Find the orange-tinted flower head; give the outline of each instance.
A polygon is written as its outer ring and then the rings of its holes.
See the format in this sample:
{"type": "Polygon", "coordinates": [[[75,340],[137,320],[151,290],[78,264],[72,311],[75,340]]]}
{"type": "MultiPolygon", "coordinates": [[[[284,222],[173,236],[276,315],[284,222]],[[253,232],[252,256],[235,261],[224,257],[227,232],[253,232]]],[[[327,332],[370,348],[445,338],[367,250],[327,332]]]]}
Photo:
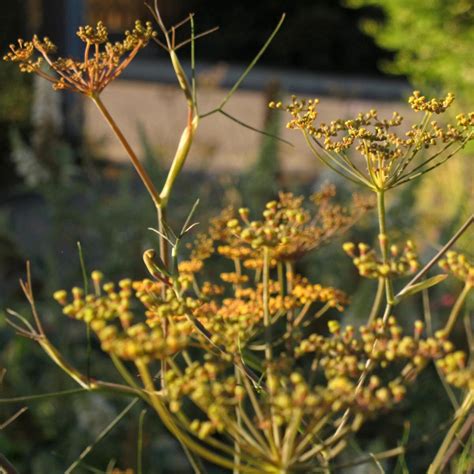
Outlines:
{"type": "Polygon", "coordinates": [[[10,51],[4,56],[4,60],[18,63],[21,71],[28,73],[36,73],[53,84],[53,88],[57,90],[69,90],[87,95],[99,95],[107,85],[119,76],[141,49],[147,45],[150,39],[157,34],[153,31],[150,21],[144,24],[136,20],[133,30],[125,32],[125,37],[122,42],[112,43],[108,41],[108,30],[100,20],[95,27],[82,25],[76,33],[84,44],[84,55],[82,61],[71,58],[51,58],[57,49],[50,39],[46,37],[41,41],[36,34],[30,42],[19,39],[17,45],[10,45],[10,51]],[[49,68],[44,67],[45,61],[49,68]]]}

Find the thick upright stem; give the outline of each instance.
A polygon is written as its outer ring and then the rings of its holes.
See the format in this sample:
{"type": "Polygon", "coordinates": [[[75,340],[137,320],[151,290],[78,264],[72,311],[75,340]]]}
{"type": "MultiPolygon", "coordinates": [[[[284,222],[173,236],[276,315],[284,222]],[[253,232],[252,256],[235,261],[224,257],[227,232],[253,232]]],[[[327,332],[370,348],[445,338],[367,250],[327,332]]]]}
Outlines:
{"type": "Polygon", "coordinates": [[[98,95],[91,95],[90,98],[98,108],[127,153],[131,161],[157,208],[160,204],[160,199],[159,194],[154,185],[150,177],[135,153],[119,127],[98,95]]]}
{"type": "MultiPolygon", "coordinates": [[[[241,451],[239,439],[235,439],[234,444],[234,460],[235,466],[232,474],[240,474],[239,465],[241,461],[241,451]]],[[[242,404],[239,402],[238,406],[236,406],[235,411],[237,425],[240,429],[242,426],[242,419],[241,414],[242,408],[242,404]]],[[[234,373],[238,384],[241,385],[242,381],[240,372],[238,368],[234,366],[234,373]]]]}
{"type": "Polygon", "coordinates": [[[186,127],[183,132],[166,180],[160,194],[160,200],[166,205],[169,199],[175,181],[179,175],[189,153],[193,140],[194,136],[199,120],[198,116],[194,116],[194,108],[190,107],[188,110],[188,122],[186,127]]]}
{"type": "MultiPolygon", "coordinates": [[[[291,356],[293,352],[294,335],[294,331],[296,323],[294,319],[294,309],[289,309],[287,313],[287,348],[288,356],[291,356]]],[[[286,284],[287,295],[291,295],[293,291],[293,287],[294,271],[293,264],[291,261],[285,262],[286,284]]]]}
{"type": "MultiPolygon", "coordinates": [[[[271,318],[269,306],[270,292],[270,252],[268,247],[264,247],[263,270],[263,311],[264,321],[265,355],[267,375],[267,383],[269,390],[270,404],[272,405],[273,394],[275,389],[274,385],[275,381],[274,380],[272,364],[273,362],[273,354],[271,328],[271,318]]],[[[275,445],[280,449],[280,435],[278,426],[275,419],[273,408],[270,408],[270,414],[275,445]]]]}
{"type": "Polygon", "coordinates": [[[268,247],[264,247],[263,272],[263,311],[265,334],[265,358],[268,365],[270,365],[272,358],[271,329],[270,324],[269,297],[269,268],[270,264],[269,259],[269,251],[268,247]]]}
{"type": "MultiPolygon", "coordinates": [[[[382,257],[382,261],[384,265],[388,265],[388,240],[386,228],[385,198],[385,192],[381,190],[377,192],[377,207],[379,227],[379,243],[381,251],[382,257]]],[[[388,305],[391,305],[393,303],[394,295],[392,282],[389,277],[385,277],[385,286],[386,300],[388,305]]]]}
{"type": "MultiPolygon", "coordinates": [[[[386,232],[385,198],[383,189],[382,190],[377,191],[377,207],[379,227],[379,243],[381,251],[383,265],[388,264],[388,240],[386,232]]],[[[383,323],[385,324],[388,319],[393,308],[393,302],[394,298],[392,282],[389,277],[385,277],[384,279],[386,298],[386,304],[383,316],[383,323]]],[[[376,348],[379,340],[376,338],[372,346],[372,350],[366,362],[364,370],[359,378],[355,393],[357,395],[362,388],[368,375],[370,369],[373,363],[372,354],[376,348]]],[[[331,439],[333,439],[341,433],[349,420],[351,409],[346,409],[341,422],[335,433],[331,439]]]]}
{"type": "MultiPolygon", "coordinates": [[[[166,234],[166,228],[165,224],[167,216],[167,204],[163,202],[157,207],[158,226],[160,233],[159,241],[160,251],[160,258],[164,264],[165,268],[169,270],[169,248],[168,241],[164,237],[166,234]]],[[[161,374],[160,379],[162,388],[165,388],[165,376],[167,369],[167,364],[164,358],[161,362],[161,374]]],[[[168,322],[165,316],[162,321],[162,326],[163,334],[166,338],[168,327],[168,322]]],[[[161,292],[161,296],[164,302],[166,296],[166,289],[163,285],[161,292]]]]}
{"type": "Polygon", "coordinates": [[[158,225],[160,233],[160,241],[159,239],[160,247],[160,257],[165,266],[165,268],[169,270],[169,243],[164,237],[167,233],[165,224],[167,220],[167,205],[163,203],[157,207],[157,213],[158,225]]]}

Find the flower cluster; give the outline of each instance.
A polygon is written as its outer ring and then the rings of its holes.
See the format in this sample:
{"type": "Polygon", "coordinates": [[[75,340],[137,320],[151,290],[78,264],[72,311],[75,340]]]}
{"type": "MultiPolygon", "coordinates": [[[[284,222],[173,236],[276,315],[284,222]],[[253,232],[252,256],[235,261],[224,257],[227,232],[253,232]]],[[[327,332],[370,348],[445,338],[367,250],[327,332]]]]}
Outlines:
{"type": "MultiPolygon", "coordinates": [[[[264,303],[263,296],[264,288],[262,283],[253,288],[248,286],[235,288],[233,297],[226,297],[220,302],[215,298],[197,307],[193,314],[213,335],[213,343],[225,345],[230,351],[236,351],[240,347],[245,347],[250,341],[261,333],[264,311],[264,303]]],[[[312,284],[305,279],[297,277],[291,292],[282,295],[280,284],[274,281],[269,283],[270,287],[268,302],[270,317],[275,321],[286,316],[288,312],[295,312],[299,322],[306,316],[311,307],[315,308],[322,304],[324,309],[335,308],[341,312],[348,302],[347,294],[337,289],[316,284],[312,284]]]]}
{"type": "MultiPolygon", "coordinates": [[[[343,312],[350,299],[342,290],[312,282],[295,271],[295,261],[353,223],[371,204],[357,197],[350,210],[331,202],[335,193],[333,187],[327,186],[311,198],[317,212],[311,212],[300,198],[286,192],[266,205],[260,220],[251,220],[248,209],[233,210],[229,208],[210,221],[209,229],[188,246],[188,260],[174,260],[173,271],[167,271],[158,260],[155,267],[146,265],[154,279],[122,280],[116,285],[105,281],[101,272],[92,272],[93,293],[87,295],[81,288],[55,292],[54,297],[63,307],[64,314],[90,325],[105,352],[116,358],[136,365],[148,393],[159,393],[159,414],[174,420],[200,442],[228,451],[222,440],[226,435],[239,442],[241,452],[249,464],[260,465],[262,452],[270,469],[284,464],[305,469],[311,456],[333,459],[342,445],[333,441],[334,428],[343,413],[350,413],[350,430],[357,430],[362,422],[404,400],[410,384],[430,361],[435,361],[447,382],[459,388],[471,388],[474,378],[464,353],[457,351],[447,337],[448,330],[437,331],[433,337],[424,337],[424,323],[417,321],[411,334],[406,334],[394,316],[371,321],[357,329],[333,319],[328,321],[328,331],[314,331],[316,319],[343,312]],[[206,260],[219,255],[230,265],[214,282],[203,278],[206,260]],[[163,370],[158,391],[148,371],[158,362],[163,370]],[[324,439],[324,449],[310,442],[309,432],[324,439]],[[287,439],[284,450],[286,459],[281,459],[278,443],[287,439]],[[303,422],[307,429],[298,431],[303,422]]],[[[384,259],[366,244],[344,243],[343,248],[351,257],[362,276],[388,281],[417,272],[419,264],[414,244],[408,240],[402,248],[390,244],[384,232],[378,236],[384,259]]],[[[450,252],[440,265],[466,281],[471,277],[472,267],[464,256],[450,252]]],[[[156,257],[156,251],[145,251],[145,262],[156,257]]]]}
{"type": "Polygon", "coordinates": [[[120,281],[117,288],[113,282],[104,283],[101,287],[101,282],[103,278],[102,274],[98,271],[94,271],[91,276],[95,287],[95,294],[89,294],[85,295],[83,289],[75,286],[71,291],[72,298],[69,302],[69,294],[64,290],[56,291],[53,296],[57,302],[64,306],[63,313],[68,316],[77,320],[83,321],[88,324],[97,324],[96,321],[110,321],[118,318],[124,328],[128,328],[133,320],[133,315],[130,309],[130,302],[132,295],[132,281],[128,279],[124,279],[120,281]]]}
{"type": "Polygon", "coordinates": [[[457,278],[462,281],[467,285],[474,288],[474,264],[467,259],[465,255],[458,253],[454,251],[447,251],[446,258],[439,260],[439,266],[446,271],[450,272],[457,278]]]}
{"type": "MultiPolygon", "coordinates": [[[[233,208],[226,208],[216,217],[210,220],[208,233],[198,235],[194,243],[188,245],[190,252],[189,260],[181,261],[179,267],[185,273],[194,274],[202,270],[203,262],[216,252],[220,255],[234,262],[240,262],[245,269],[254,270],[262,269],[263,263],[262,248],[267,247],[270,251],[270,266],[275,267],[278,262],[293,262],[321,246],[332,238],[348,229],[352,225],[368,210],[374,206],[372,199],[355,193],[350,207],[344,207],[331,201],[335,196],[335,187],[328,184],[310,198],[315,208],[314,212],[304,206],[304,198],[288,193],[280,193],[278,200],[268,202],[260,220],[250,220],[250,211],[246,208],[240,208],[237,213],[233,208]]],[[[242,284],[246,281],[245,276],[228,274],[222,278],[228,282],[243,279],[242,284]]]]}
{"type": "Polygon", "coordinates": [[[290,104],[285,106],[281,102],[269,104],[271,108],[286,110],[293,118],[287,123],[288,128],[302,131],[312,151],[323,163],[348,179],[364,185],[375,191],[390,189],[435,168],[451,157],[455,152],[452,147],[457,144],[461,149],[469,141],[474,139],[474,112],[457,115],[455,124],[440,126],[437,121],[430,121],[431,114],[441,114],[449,108],[455,97],[450,93],[444,98],[428,100],[416,90],[408,100],[414,111],[425,111],[425,116],[421,123],[415,124],[405,133],[398,132],[403,122],[403,117],[395,111],[390,119],[381,119],[374,108],[365,113],[360,113],[352,119],[339,119],[326,123],[317,123],[319,100],[300,100],[293,96],[290,104]],[[421,163],[415,165],[414,160],[419,152],[439,145],[441,149],[428,158],[423,157],[421,163]],[[365,170],[348,154],[351,149],[355,149],[365,162],[365,170]]]}
{"type": "MultiPolygon", "coordinates": [[[[466,283],[443,329],[430,336],[424,336],[424,324],[418,320],[407,335],[393,314],[402,299],[439,282],[440,277],[419,281],[433,263],[429,263],[395,296],[392,280],[417,272],[420,263],[411,240],[401,248],[389,243],[384,193],[442,165],[474,138],[474,113],[458,115],[453,125],[431,119],[449,110],[455,96],[429,100],[416,90],[408,101],[415,112],[423,112],[422,120],[407,130],[399,113],[384,119],[373,109],[352,118],[318,122],[318,100],[300,100],[293,96],[290,105],[272,102],[269,107],[287,111],[291,117],[287,128],[301,131],[312,152],[321,162],[350,181],[362,185],[377,195],[380,256],[368,244],[347,242],[343,247],[363,276],[380,280],[368,323],[356,329],[339,318],[350,300],[342,290],[309,280],[297,272],[297,261],[348,229],[374,204],[363,196],[355,195],[348,208],[335,203],[335,186],[326,186],[306,203],[303,197],[283,192],[266,204],[261,216],[252,219],[250,209],[224,209],[188,247],[187,260],[181,258],[182,243],[195,224],[190,224],[196,205],[177,234],[165,220],[171,191],[190,149],[198,123],[195,83],[187,78],[175,51],[209,32],[194,34],[193,16],[168,30],[156,6],[150,9],[164,37],[159,41],[150,23],[137,21],[121,42],[111,43],[104,23],[79,28],[77,34],[85,49],[80,59],[55,57],[57,48],[49,38],[17,41],[3,59],[18,64],[21,72],[34,73],[50,81],[55,89],[78,92],[91,98],[124,147],[158,210],[160,251],[149,249],[142,256],[151,278],[136,280],[124,279],[117,283],[105,282],[101,272],[91,273],[92,291],[76,287],[69,292],[61,289],[53,294],[67,317],[83,322],[91,329],[123,378],[123,384],[91,379],[66,361],[48,338],[35,307],[30,271],[21,286],[32,309],[34,325],[12,310],[10,323],[19,334],[34,339],[65,373],[87,390],[106,389],[137,396],[150,405],[184,448],[232,472],[309,472],[332,469],[329,462],[336,457],[364,421],[404,399],[410,383],[431,360],[436,362],[440,373],[450,385],[471,391],[465,400],[472,404],[474,374],[464,352],[457,351],[448,337],[474,284],[474,266],[462,255],[450,251],[439,265],[466,283]],[[188,108],[188,120],[162,191],[158,190],[99,96],[106,86],[116,79],[152,38],[167,51],[188,108]],[[209,282],[205,269],[206,260],[223,257],[225,268],[209,282]],[[190,22],[192,38],[176,45],[176,29],[190,22]]],[[[217,109],[203,116],[220,111],[241,80],[217,109]]]]}
{"type": "Polygon", "coordinates": [[[102,22],[98,22],[96,27],[88,26],[80,27],[77,34],[81,41],[85,44],[83,61],[70,58],[62,58],[52,59],[51,55],[56,52],[57,48],[48,37],[41,40],[35,35],[31,41],[18,40],[18,45],[10,44],[10,51],[4,56],[4,60],[18,63],[20,70],[27,73],[35,73],[51,82],[54,88],[61,90],[66,89],[87,95],[100,94],[107,85],[119,76],[141,49],[145,47],[151,38],[156,35],[150,23],[143,24],[137,20],[132,31],[125,31],[125,37],[122,42],[113,43],[109,42],[107,29],[102,22]],[[52,72],[42,66],[44,61],[52,72]]]}
{"type": "MultiPolygon", "coordinates": [[[[295,362],[288,364],[283,361],[285,355],[276,359],[265,385],[255,391],[232,371],[230,364],[208,353],[202,362],[193,362],[183,370],[174,367],[167,371],[165,396],[171,413],[182,413],[186,400],[191,401],[203,415],[188,421],[188,430],[198,438],[213,443],[217,441],[214,435],[228,434],[242,439],[242,447],[248,455],[253,456],[255,446],[265,447],[267,434],[276,429],[287,435],[294,429],[295,420],[315,429],[323,437],[328,430],[324,428],[329,417],[337,417],[347,409],[360,421],[388,409],[405,399],[410,379],[402,376],[392,376],[392,366],[399,364],[415,367],[415,372],[421,370],[429,360],[436,360],[448,382],[460,388],[472,387],[473,377],[465,365],[465,355],[455,350],[441,330],[433,337],[423,338],[424,326],[420,321],[415,322],[412,335],[405,335],[394,317],[390,317],[387,325],[380,319],[356,331],[350,326],[343,328],[336,321],[330,321],[330,335],[313,334],[299,344],[296,354],[297,360],[307,356],[312,356],[313,375],[309,380],[295,362]],[[358,388],[358,380],[366,368],[368,359],[375,361],[365,383],[358,388]],[[236,409],[241,414],[236,418],[236,409]]],[[[295,432],[295,451],[304,458],[312,452],[304,432],[300,435],[295,432]]]]}
{"type": "Polygon", "coordinates": [[[446,97],[441,99],[434,98],[428,99],[422,95],[420,91],[414,91],[410,97],[408,101],[411,107],[415,111],[426,111],[437,114],[440,114],[446,111],[454,101],[454,96],[452,93],[448,93],[446,97]]]}
{"type": "Polygon", "coordinates": [[[156,360],[165,359],[185,349],[189,344],[189,337],[193,329],[191,323],[187,322],[181,322],[169,327],[165,333],[162,329],[158,327],[150,328],[148,325],[141,323],[130,326],[127,330],[121,331],[115,326],[104,324],[102,328],[98,330],[96,325],[95,330],[101,343],[102,351],[113,354],[121,359],[134,361],[141,360],[147,363],[156,360]]]}
{"type": "MultiPolygon", "coordinates": [[[[71,290],[71,296],[64,290],[55,291],[54,297],[63,307],[63,313],[69,317],[86,323],[96,332],[104,350],[127,360],[146,355],[150,359],[159,359],[186,346],[190,335],[198,345],[205,346],[209,344],[189,322],[192,317],[212,334],[212,343],[226,347],[230,352],[235,352],[261,333],[264,310],[263,287],[261,283],[254,286],[250,285],[248,276],[231,272],[221,274],[222,286],[205,281],[198,290],[197,294],[191,294],[198,288],[193,288],[189,273],[185,272],[178,277],[179,292],[162,281],[122,279],[117,286],[111,282],[103,283],[103,274],[94,270],[92,277],[95,293],[85,295],[83,289],[76,287],[71,290]],[[226,284],[230,284],[233,289],[233,296],[226,296],[226,284]],[[143,308],[138,315],[136,302],[140,302],[143,308]],[[171,328],[166,334],[160,329],[165,326],[171,328]]],[[[276,319],[284,317],[288,311],[297,311],[303,319],[311,307],[321,303],[326,310],[334,307],[341,312],[348,301],[347,296],[338,289],[310,283],[307,279],[295,276],[292,290],[286,294],[282,293],[280,283],[274,281],[270,282],[269,310],[272,318],[276,319]]],[[[194,260],[184,262],[187,267],[194,260]]]]}
{"type": "Polygon", "coordinates": [[[170,370],[166,373],[166,389],[171,411],[176,413],[181,409],[184,398],[189,398],[202,410],[208,415],[209,421],[201,422],[195,419],[191,424],[191,429],[197,433],[199,438],[204,438],[216,431],[222,432],[228,420],[233,418],[233,414],[228,414],[243,397],[242,387],[238,385],[235,376],[226,376],[223,365],[213,361],[207,361],[201,364],[196,362],[186,367],[183,373],[178,375],[176,371],[170,370]]]}
{"type": "Polygon", "coordinates": [[[385,278],[397,278],[407,276],[416,272],[419,268],[419,262],[415,247],[412,241],[408,240],[400,253],[398,245],[390,245],[390,256],[385,263],[379,259],[374,249],[364,243],[355,244],[351,242],[346,242],[343,246],[343,250],[351,257],[361,276],[372,279],[385,278]]]}
{"type": "MultiPolygon", "coordinates": [[[[267,203],[261,220],[252,221],[246,208],[237,212],[227,209],[211,221],[207,232],[199,235],[189,247],[189,259],[174,262],[178,273],[152,274],[154,279],[122,280],[116,285],[105,281],[101,272],[92,272],[93,293],[87,294],[80,288],[55,292],[54,297],[63,307],[64,315],[87,323],[97,336],[104,351],[117,358],[136,365],[149,393],[159,390],[150,386],[148,369],[161,362],[160,417],[167,411],[190,434],[201,442],[227,450],[221,439],[226,435],[239,440],[240,449],[249,463],[258,464],[264,452],[270,469],[283,463],[303,468],[312,456],[334,457],[341,445],[333,442],[333,425],[343,413],[351,413],[351,430],[357,430],[362,422],[404,400],[410,384],[429,361],[435,361],[447,382],[459,388],[471,388],[474,378],[464,353],[456,351],[445,330],[439,331],[432,337],[423,337],[424,323],[417,321],[411,334],[406,334],[394,316],[374,320],[358,328],[329,319],[327,331],[314,331],[314,321],[335,310],[342,312],[350,300],[342,290],[312,282],[295,272],[294,261],[352,223],[367,207],[366,200],[349,210],[330,202],[335,190],[328,186],[312,198],[318,210],[314,215],[303,204],[303,198],[281,193],[278,200],[267,203]],[[206,260],[216,255],[223,257],[232,267],[221,273],[217,282],[202,278],[206,260]],[[323,438],[328,448],[323,454],[309,439],[306,431],[323,438]],[[278,439],[293,440],[286,445],[287,459],[283,461],[277,448],[278,439]],[[195,407],[190,418],[186,413],[190,404],[195,407]],[[302,422],[309,430],[297,430],[302,422]],[[311,366],[309,377],[304,373],[311,366]]],[[[384,234],[379,234],[381,249],[388,252],[382,261],[367,244],[347,243],[343,246],[363,276],[391,280],[415,272],[419,265],[414,245],[409,240],[402,249],[389,243],[384,234]]],[[[450,252],[440,265],[464,280],[471,277],[471,266],[463,256],[450,252]]]]}
{"type": "MultiPolygon", "coordinates": [[[[120,358],[130,360],[142,359],[147,361],[165,358],[181,350],[187,346],[193,329],[192,325],[182,317],[173,317],[173,323],[165,334],[159,325],[154,324],[153,295],[161,292],[162,282],[157,283],[147,280],[132,282],[129,278],[119,281],[118,289],[112,282],[101,284],[103,276],[100,272],[94,271],[91,276],[95,287],[95,294],[85,294],[83,289],[76,287],[71,290],[72,301],[65,290],[60,290],[54,293],[54,297],[63,307],[63,313],[69,317],[84,322],[90,326],[100,340],[102,349],[106,352],[114,354],[120,358]],[[134,304],[131,297],[137,298],[145,307],[146,325],[138,319],[132,309],[134,304]]],[[[183,315],[183,309],[172,303],[176,300],[167,305],[160,306],[160,315],[171,311],[175,315],[183,315]]]]}
{"type": "Polygon", "coordinates": [[[367,415],[373,412],[388,410],[391,406],[404,398],[406,391],[405,387],[396,382],[389,383],[388,386],[383,386],[379,378],[375,376],[372,377],[369,384],[361,390],[357,391],[355,382],[346,376],[340,375],[329,379],[325,385],[310,386],[299,372],[294,372],[287,378],[279,380],[277,389],[274,398],[277,410],[279,425],[288,424],[299,413],[311,417],[313,423],[322,419],[329,413],[336,414],[348,408],[353,409],[355,413],[367,415]]]}
{"type": "MultiPolygon", "coordinates": [[[[290,338],[297,345],[294,351],[296,361],[311,354],[315,366],[328,381],[323,385],[311,385],[302,378],[284,352],[275,362],[267,383],[271,401],[260,400],[264,413],[258,423],[265,427],[272,411],[277,426],[284,426],[295,416],[322,417],[327,411],[336,412],[350,407],[354,413],[365,414],[384,409],[404,398],[406,381],[399,377],[384,384],[378,372],[395,363],[405,363],[420,371],[429,360],[436,359],[449,382],[457,386],[467,386],[472,378],[442,331],[432,338],[422,339],[423,324],[416,321],[413,335],[405,335],[393,316],[385,324],[380,318],[356,331],[351,325],[344,328],[336,321],[329,321],[329,335],[314,333],[304,336],[302,321],[315,308],[317,318],[331,308],[342,311],[349,300],[341,290],[316,284],[294,273],[285,275],[292,283],[269,279],[267,290],[262,282],[254,283],[238,264],[234,271],[221,273],[221,285],[206,281],[199,285],[198,279],[206,259],[216,253],[234,261],[260,261],[257,272],[261,271],[262,258],[258,256],[262,246],[270,247],[274,264],[296,256],[285,247],[294,238],[309,243],[309,229],[317,228],[315,222],[307,210],[302,207],[302,199],[283,193],[279,201],[268,202],[261,221],[249,221],[247,210],[240,210],[240,222],[230,209],[212,220],[208,233],[199,235],[190,249],[190,259],[179,263],[176,285],[163,281],[122,279],[117,286],[110,282],[104,283],[101,272],[92,272],[94,293],[86,295],[81,288],[73,288],[70,295],[64,289],[53,294],[67,316],[87,323],[96,333],[104,351],[124,360],[151,362],[166,359],[194,345],[208,351],[206,362],[194,362],[182,371],[169,369],[166,374],[166,395],[172,413],[181,410],[183,397],[189,398],[208,415],[208,421],[194,420],[190,429],[201,439],[221,431],[234,416],[234,409],[248,394],[229,371],[233,357],[212,357],[213,347],[225,347],[230,355],[259,346],[258,342],[265,332],[264,315],[266,310],[273,325],[291,315],[292,322],[281,342],[290,338]],[[357,379],[366,371],[369,358],[374,363],[367,385],[356,391],[357,379]],[[210,336],[204,338],[191,321],[197,321],[210,336]],[[136,299],[144,308],[137,311],[136,299]]],[[[408,275],[419,267],[414,245],[409,240],[401,252],[395,245],[389,246],[391,257],[384,265],[367,245],[346,243],[343,248],[353,259],[361,274],[370,278],[392,278],[408,275]]],[[[327,199],[334,194],[332,188],[327,188],[312,198],[325,209],[319,213],[318,230],[306,249],[319,244],[326,228],[332,233],[353,221],[353,214],[345,214],[341,207],[328,205],[327,199]]],[[[465,278],[470,272],[465,258],[451,252],[442,266],[465,278]]]]}
{"type": "Polygon", "coordinates": [[[469,367],[466,362],[466,354],[460,351],[456,351],[448,354],[443,358],[437,361],[437,365],[446,378],[446,381],[450,384],[458,388],[463,389],[474,390],[474,367],[471,362],[469,367]]]}
{"type": "MultiPolygon", "coordinates": [[[[225,237],[231,247],[224,247],[221,251],[232,258],[236,255],[230,248],[237,246],[237,252],[241,252],[240,248],[244,244],[258,252],[261,248],[266,247],[271,249],[271,257],[278,261],[295,261],[324,243],[338,232],[342,232],[354,223],[365,211],[373,206],[370,200],[355,195],[351,210],[330,201],[335,195],[335,186],[327,185],[319,192],[313,195],[311,199],[316,207],[316,213],[313,214],[303,206],[303,197],[297,197],[290,193],[280,193],[278,200],[267,203],[266,208],[263,212],[261,220],[250,220],[248,208],[239,209],[240,220],[236,217],[227,221],[228,233],[225,237]]],[[[251,255],[250,250],[246,251],[251,255]]]]}
{"type": "Polygon", "coordinates": [[[439,331],[435,336],[425,339],[421,338],[424,327],[422,321],[415,321],[413,335],[404,335],[403,331],[394,317],[390,317],[386,325],[380,318],[366,326],[362,326],[356,331],[351,325],[342,329],[337,321],[329,321],[329,329],[332,336],[328,337],[318,334],[313,334],[301,342],[296,351],[298,358],[310,353],[318,359],[318,365],[329,379],[338,376],[346,376],[352,378],[358,378],[366,368],[366,362],[368,358],[376,361],[378,367],[385,368],[396,362],[412,362],[415,367],[423,368],[428,360],[443,358],[454,350],[453,344],[447,340],[443,331],[439,331]]]}
{"type": "Polygon", "coordinates": [[[333,307],[342,312],[345,305],[347,305],[349,301],[347,295],[342,291],[332,287],[324,287],[319,284],[312,284],[305,278],[296,277],[294,281],[294,285],[291,294],[296,300],[296,305],[301,306],[317,302],[326,303],[331,307],[333,307]]]}

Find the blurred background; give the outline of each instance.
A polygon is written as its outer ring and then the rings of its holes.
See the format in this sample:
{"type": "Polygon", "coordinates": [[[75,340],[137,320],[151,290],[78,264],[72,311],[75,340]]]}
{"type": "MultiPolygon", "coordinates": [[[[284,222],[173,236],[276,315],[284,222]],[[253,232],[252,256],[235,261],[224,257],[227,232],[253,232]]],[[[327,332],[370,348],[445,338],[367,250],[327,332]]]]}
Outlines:
{"type": "MultiPolygon", "coordinates": [[[[246,124],[292,141],[293,147],[245,128],[217,114],[203,120],[170,206],[173,221],[181,222],[197,197],[201,198],[199,221],[204,223],[220,206],[244,204],[256,212],[281,189],[308,194],[329,179],[339,185],[342,203],[354,190],[320,167],[297,134],[286,131],[284,115],[268,111],[267,102],[296,95],[321,98],[321,121],[349,117],[375,107],[386,118],[396,109],[409,120],[414,118],[405,100],[415,86],[427,94],[440,95],[451,89],[458,97],[453,113],[472,110],[474,95],[474,7],[471,0],[298,0],[244,0],[228,3],[215,0],[159,0],[164,22],[172,26],[194,11],[197,33],[219,25],[218,32],[198,40],[196,48],[200,111],[214,109],[268,37],[283,11],[288,17],[273,43],[225,109],[246,124]]],[[[80,365],[86,364],[84,329],[64,320],[50,296],[54,290],[82,282],[76,242],[81,241],[88,269],[100,268],[111,278],[146,276],[141,261],[142,250],[156,244],[147,228],[156,220],[153,210],[121,148],[91,102],[73,94],[54,92],[48,83],[18,72],[16,66],[6,62],[0,65],[0,366],[8,369],[0,389],[0,397],[46,393],[73,387],[31,342],[14,337],[1,315],[7,307],[27,312],[17,283],[27,259],[32,262],[35,290],[50,337],[80,365]]],[[[150,43],[120,78],[107,87],[102,98],[157,182],[162,182],[185,123],[185,107],[164,51],[150,43]]],[[[46,399],[28,403],[29,410],[0,432],[0,452],[23,473],[62,473],[126,404],[103,395],[81,396],[46,399]]],[[[390,222],[397,238],[413,238],[425,262],[444,243],[472,209],[472,147],[422,181],[417,181],[389,200],[390,222]]],[[[151,19],[142,0],[23,0],[5,3],[0,10],[0,46],[3,53],[19,36],[48,35],[59,47],[61,56],[80,55],[81,48],[75,33],[79,25],[103,20],[115,40],[138,19],[151,19]]],[[[448,417],[452,404],[434,372],[426,371],[407,403],[366,427],[348,455],[391,448],[405,437],[414,443],[404,459],[385,466],[388,472],[424,472],[441,438],[436,438],[437,429],[448,417]],[[425,433],[436,433],[429,441],[420,441],[425,433]]],[[[341,239],[303,261],[299,270],[322,283],[336,285],[354,295],[347,319],[362,322],[374,285],[359,281],[350,261],[340,252],[341,239]]],[[[134,465],[138,408],[115,429],[75,472],[104,472],[111,459],[123,468],[134,465]]],[[[192,472],[175,441],[151,419],[146,422],[145,452],[150,472],[192,472]]],[[[443,320],[450,299],[459,289],[452,282],[432,295],[433,314],[443,320]]],[[[371,239],[375,228],[374,215],[367,215],[344,239],[371,239]]],[[[420,302],[414,301],[399,316],[408,324],[420,316],[420,302]]],[[[0,426],[24,404],[0,405],[0,426]]],[[[111,369],[93,346],[94,370],[101,374],[111,369]]],[[[469,234],[458,245],[472,255],[469,234]]],[[[372,472],[369,465],[343,472],[372,472]]],[[[183,49],[183,62],[188,66],[190,52],[183,49]]],[[[184,26],[180,34],[184,40],[189,33],[184,26]]],[[[464,344],[461,329],[458,343],[464,344]]]]}

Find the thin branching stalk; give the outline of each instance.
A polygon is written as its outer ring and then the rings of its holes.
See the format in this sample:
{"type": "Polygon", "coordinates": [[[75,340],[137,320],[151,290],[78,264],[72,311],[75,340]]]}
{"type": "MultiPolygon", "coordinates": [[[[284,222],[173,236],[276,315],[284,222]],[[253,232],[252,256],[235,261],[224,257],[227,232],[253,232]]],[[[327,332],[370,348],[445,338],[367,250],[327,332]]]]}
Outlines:
{"type": "Polygon", "coordinates": [[[458,319],[458,317],[472,287],[470,284],[466,284],[458,297],[455,302],[452,308],[444,329],[445,333],[448,335],[451,333],[458,319]]]}
{"type": "MultiPolygon", "coordinates": [[[[150,394],[150,400],[151,404],[167,428],[178,440],[186,445],[189,449],[208,461],[225,468],[233,470],[235,466],[233,460],[229,460],[205,448],[180,430],[172,418],[164,403],[156,393],[154,385],[147,366],[143,361],[137,360],[136,364],[145,387],[150,394]]],[[[242,473],[257,474],[259,471],[253,468],[242,466],[238,466],[242,473]]]]}
{"type": "Polygon", "coordinates": [[[379,313],[381,304],[382,303],[385,286],[384,278],[379,278],[378,280],[376,293],[371,310],[368,317],[367,324],[372,323],[377,317],[379,313]]]}
{"type": "Polygon", "coordinates": [[[473,214],[467,218],[467,219],[454,235],[447,242],[435,255],[413,278],[399,291],[395,298],[397,299],[402,295],[408,290],[420,281],[426,274],[443,256],[456,242],[466,231],[474,222],[474,214],[473,214]]]}
{"type": "Polygon", "coordinates": [[[94,442],[85,448],[74,462],[65,470],[65,474],[71,474],[82,462],[99,443],[111,432],[139,401],[139,399],[132,400],[103,430],[102,430],[94,441],[94,442]]]}
{"type": "Polygon", "coordinates": [[[456,438],[458,431],[464,422],[465,419],[471,414],[474,398],[474,393],[469,390],[461,406],[456,412],[453,423],[442,443],[436,455],[427,472],[427,474],[440,474],[442,471],[442,467],[444,463],[444,459],[447,451],[451,445],[452,441],[456,438]]]}
{"type": "Polygon", "coordinates": [[[154,204],[157,208],[160,206],[161,200],[158,192],[149,175],[141,163],[139,159],[110,113],[98,94],[95,94],[90,96],[92,100],[99,110],[122,145],[125,150],[143,183],[149,194],[154,204]]]}

